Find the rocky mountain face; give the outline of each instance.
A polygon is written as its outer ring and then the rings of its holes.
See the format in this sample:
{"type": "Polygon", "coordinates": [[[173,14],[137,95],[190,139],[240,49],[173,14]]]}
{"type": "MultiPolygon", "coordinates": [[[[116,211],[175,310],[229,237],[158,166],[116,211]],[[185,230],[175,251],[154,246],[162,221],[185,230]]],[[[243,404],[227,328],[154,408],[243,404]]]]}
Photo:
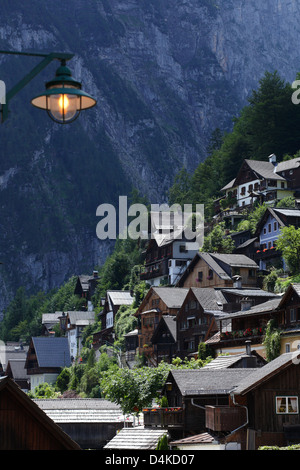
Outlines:
{"type": "MultiPolygon", "coordinates": [[[[92,271],[93,267],[102,263],[111,248],[111,243],[96,238],[96,208],[103,203],[118,204],[118,195],[128,195],[134,186],[153,203],[163,203],[176,172],[184,166],[191,171],[205,158],[208,141],[214,129],[229,130],[232,122],[265,71],[278,70],[282,78],[293,82],[300,67],[297,46],[300,6],[296,0],[159,0],[76,0],[43,2],[36,0],[6,2],[1,3],[0,28],[0,50],[51,52],[71,52],[76,55],[69,63],[74,77],[82,81],[84,89],[98,99],[97,107],[85,112],[71,125],[61,126],[51,121],[44,112],[31,107],[30,99],[41,91],[45,82],[52,78],[59,63],[50,65],[12,100],[8,120],[0,126],[0,262],[0,311],[6,305],[18,286],[24,285],[30,293],[58,286],[71,275],[92,271]]],[[[38,58],[0,55],[0,79],[4,81],[8,90],[39,62],[38,58]]]]}

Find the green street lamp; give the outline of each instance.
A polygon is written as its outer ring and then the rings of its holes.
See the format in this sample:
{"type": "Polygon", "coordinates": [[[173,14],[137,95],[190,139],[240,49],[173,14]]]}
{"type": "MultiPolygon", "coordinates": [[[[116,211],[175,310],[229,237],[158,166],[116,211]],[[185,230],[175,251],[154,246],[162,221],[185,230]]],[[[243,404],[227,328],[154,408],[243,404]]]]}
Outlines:
{"type": "Polygon", "coordinates": [[[46,83],[46,90],[31,100],[32,105],[38,108],[46,110],[48,114],[55,122],[63,124],[70,123],[77,119],[81,111],[88,109],[96,105],[96,100],[81,89],[81,83],[77,81],[72,77],[70,69],[66,66],[66,62],[72,58],[74,54],[60,53],[53,53],[47,54],[33,53],[0,51],[0,53],[7,54],[13,54],[31,56],[39,56],[45,58],[33,69],[16,85],[6,95],[6,102],[2,104],[1,110],[2,122],[4,122],[8,115],[8,104],[11,99],[53,60],[59,60],[61,63],[56,72],[54,79],[46,83]]]}

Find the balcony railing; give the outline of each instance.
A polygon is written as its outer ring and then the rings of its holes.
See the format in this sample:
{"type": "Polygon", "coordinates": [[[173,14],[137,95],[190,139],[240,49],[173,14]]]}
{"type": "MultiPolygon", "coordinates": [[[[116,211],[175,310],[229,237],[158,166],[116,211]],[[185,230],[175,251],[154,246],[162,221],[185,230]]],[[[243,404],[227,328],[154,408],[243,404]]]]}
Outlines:
{"type": "Polygon", "coordinates": [[[164,427],[162,428],[171,427],[183,427],[183,409],[176,407],[172,408],[155,408],[143,409],[144,419],[144,425],[150,427],[164,427]]]}

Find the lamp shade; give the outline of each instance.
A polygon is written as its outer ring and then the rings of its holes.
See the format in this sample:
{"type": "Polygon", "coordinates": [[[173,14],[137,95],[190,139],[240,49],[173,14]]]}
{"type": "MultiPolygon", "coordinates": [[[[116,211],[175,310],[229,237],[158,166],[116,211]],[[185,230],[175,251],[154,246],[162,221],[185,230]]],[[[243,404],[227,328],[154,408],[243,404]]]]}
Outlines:
{"type": "Polygon", "coordinates": [[[71,75],[70,69],[66,66],[63,60],[61,66],[57,69],[56,74],[54,79],[46,83],[46,91],[31,100],[32,105],[41,109],[45,109],[51,118],[56,122],[63,124],[73,122],[79,115],[82,110],[88,109],[96,105],[96,100],[81,89],[81,83],[75,80],[71,75]]]}

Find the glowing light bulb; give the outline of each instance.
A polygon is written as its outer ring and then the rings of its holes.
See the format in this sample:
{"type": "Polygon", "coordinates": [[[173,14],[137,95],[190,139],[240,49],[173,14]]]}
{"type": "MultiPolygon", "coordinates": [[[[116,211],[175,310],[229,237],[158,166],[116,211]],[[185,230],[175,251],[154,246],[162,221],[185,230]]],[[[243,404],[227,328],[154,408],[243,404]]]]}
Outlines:
{"type": "Polygon", "coordinates": [[[59,101],[59,106],[62,114],[65,110],[67,110],[69,105],[69,101],[68,97],[64,94],[60,96],[59,101]]]}

